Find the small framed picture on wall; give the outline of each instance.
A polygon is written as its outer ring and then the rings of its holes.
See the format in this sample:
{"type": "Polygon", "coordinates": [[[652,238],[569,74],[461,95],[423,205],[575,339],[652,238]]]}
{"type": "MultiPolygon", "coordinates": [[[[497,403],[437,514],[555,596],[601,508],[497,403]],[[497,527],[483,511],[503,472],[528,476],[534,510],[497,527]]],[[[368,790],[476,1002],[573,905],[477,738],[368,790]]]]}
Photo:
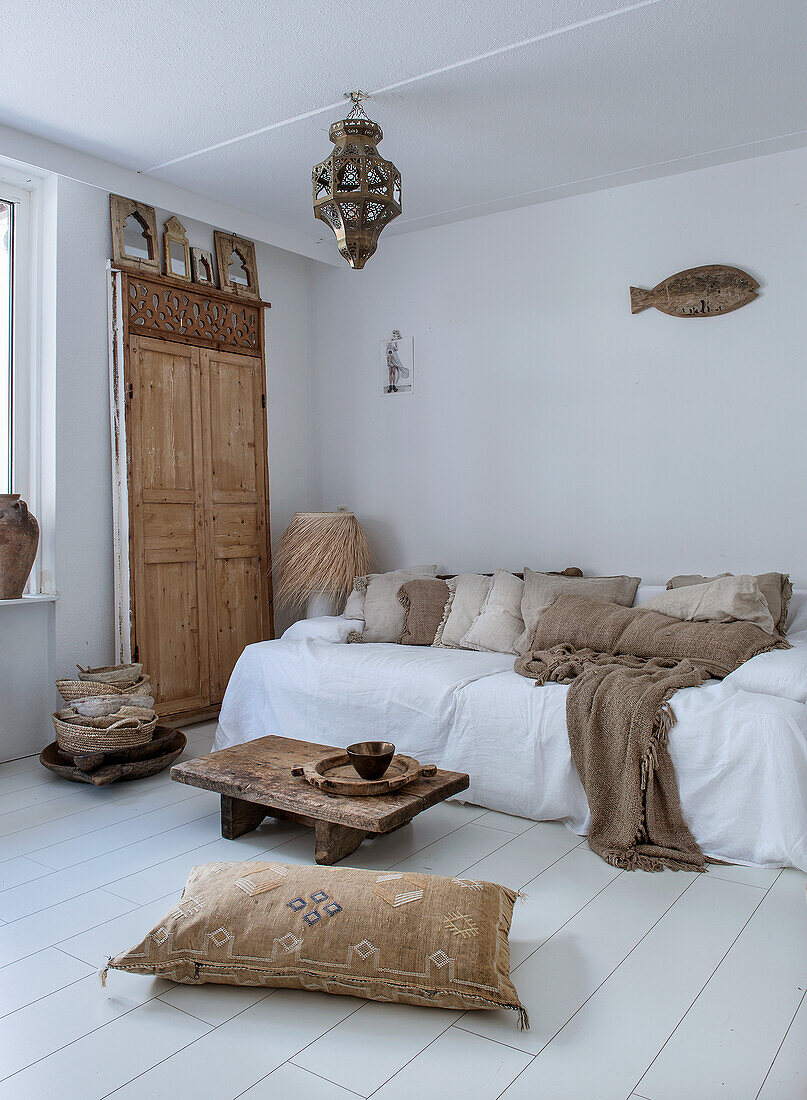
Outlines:
{"type": "Polygon", "coordinates": [[[382,393],[387,394],[412,394],[414,385],[414,370],[413,337],[402,337],[398,330],[393,330],[392,336],[382,343],[382,393]]]}

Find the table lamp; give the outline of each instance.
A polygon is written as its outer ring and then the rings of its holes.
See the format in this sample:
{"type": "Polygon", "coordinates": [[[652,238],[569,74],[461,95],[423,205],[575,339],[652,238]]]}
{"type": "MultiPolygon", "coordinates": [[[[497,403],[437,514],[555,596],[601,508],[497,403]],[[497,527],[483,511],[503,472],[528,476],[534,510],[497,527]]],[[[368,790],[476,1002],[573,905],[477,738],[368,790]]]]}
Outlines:
{"type": "Polygon", "coordinates": [[[368,573],[372,562],[372,556],[366,535],[353,513],[345,507],[333,512],[299,512],[294,514],[278,545],[275,562],[279,565],[279,582],[276,596],[279,603],[289,607],[307,602],[307,618],[334,613],[335,605],[349,596],[355,577],[368,573]]]}

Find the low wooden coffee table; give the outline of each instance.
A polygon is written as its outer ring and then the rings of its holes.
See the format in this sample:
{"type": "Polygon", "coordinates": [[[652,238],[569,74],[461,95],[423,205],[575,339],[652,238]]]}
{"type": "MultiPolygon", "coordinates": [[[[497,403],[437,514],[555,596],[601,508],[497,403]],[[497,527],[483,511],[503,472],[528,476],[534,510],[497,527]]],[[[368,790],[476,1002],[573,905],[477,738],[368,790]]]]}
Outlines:
{"type": "Polygon", "coordinates": [[[418,813],[468,788],[470,780],[468,774],[438,770],[434,777],[421,778],[396,792],[375,797],[354,797],[328,794],[291,775],[291,768],[338,750],[333,746],[273,736],[268,736],[175,765],[170,774],[173,780],[221,793],[221,830],[223,838],[234,839],[256,828],[267,815],[293,821],[314,828],[316,833],[316,863],[333,864],[350,855],[368,834],[385,834],[405,825],[418,813]]]}

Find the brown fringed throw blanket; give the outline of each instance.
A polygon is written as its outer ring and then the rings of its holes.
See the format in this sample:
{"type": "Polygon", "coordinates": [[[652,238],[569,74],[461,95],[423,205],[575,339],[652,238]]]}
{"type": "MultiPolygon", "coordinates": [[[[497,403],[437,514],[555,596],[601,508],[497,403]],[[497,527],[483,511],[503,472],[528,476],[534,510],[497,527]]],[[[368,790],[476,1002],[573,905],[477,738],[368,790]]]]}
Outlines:
{"type": "Polygon", "coordinates": [[[722,678],[754,655],[790,644],[750,623],[686,622],[640,608],[630,609],[577,595],[562,595],[539,620],[531,641],[532,650],[516,661],[515,671],[543,685],[548,682],[570,683],[566,707],[571,754],[587,796],[591,817],[588,845],[609,864],[629,870],[705,870],[706,859],[683,820],[674,769],[667,747],[667,736],[676,719],[669,700],[678,689],[698,685],[711,677],[722,678]]]}

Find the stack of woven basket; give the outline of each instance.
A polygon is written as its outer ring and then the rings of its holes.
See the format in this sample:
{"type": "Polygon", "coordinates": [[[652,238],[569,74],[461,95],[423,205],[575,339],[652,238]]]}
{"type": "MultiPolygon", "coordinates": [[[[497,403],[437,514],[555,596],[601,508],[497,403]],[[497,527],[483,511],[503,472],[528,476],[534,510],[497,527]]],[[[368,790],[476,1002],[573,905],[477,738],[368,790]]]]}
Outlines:
{"type": "Polygon", "coordinates": [[[60,749],[70,754],[88,754],[118,752],[148,743],[152,738],[157,723],[149,676],[142,675],[142,664],[131,664],[83,669],[78,665],[78,680],[58,679],[55,684],[68,706],[51,715],[60,749]]]}

